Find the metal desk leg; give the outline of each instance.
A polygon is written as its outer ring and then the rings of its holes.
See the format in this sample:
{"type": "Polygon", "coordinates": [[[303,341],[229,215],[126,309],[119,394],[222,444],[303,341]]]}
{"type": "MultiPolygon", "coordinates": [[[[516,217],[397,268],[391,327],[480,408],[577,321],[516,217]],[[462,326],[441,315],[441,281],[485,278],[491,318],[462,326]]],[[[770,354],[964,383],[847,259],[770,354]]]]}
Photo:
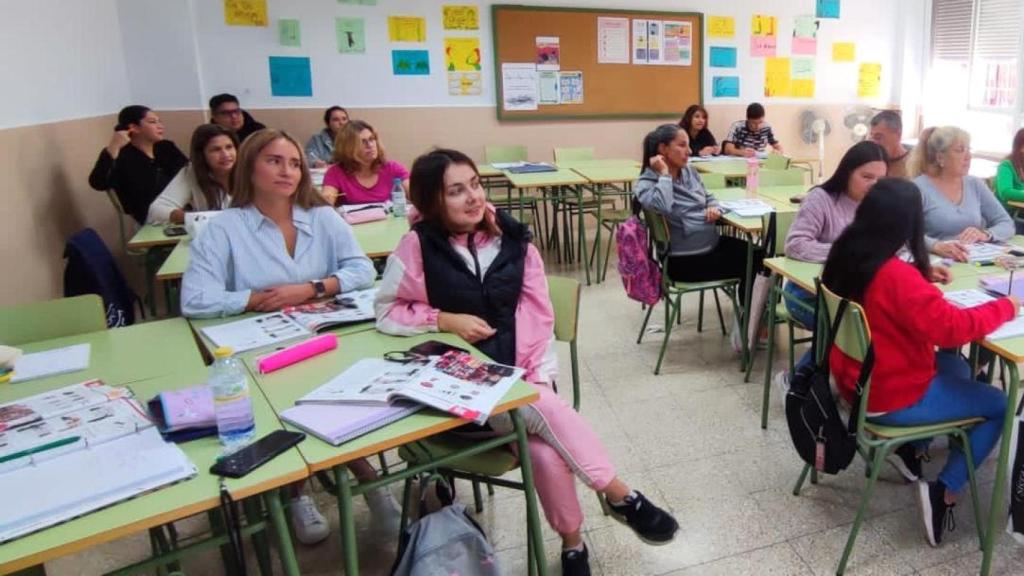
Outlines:
{"type": "Polygon", "coordinates": [[[532,549],[534,559],[540,576],[545,576],[547,572],[546,559],[539,517],[539,513],[535,495],[534,481],[532,475],[532,464],[529,454],[529,449],[525,426],[519,411],[517,409],[510,411],[517,439],[524,494],[527,508],[528,536],[532,549]]]}
{"type": "Polygon", "coordinates": [[[287,576],[299,576],[300,573],[291,537],[281,501],[280,490],[272,490],[264,494],[268,509],[270,521],[273,525],[278,538],[278,549],[283,571],[287,576]]]}
{"type": "Polygon", "coordinates": [[[745,371],[748,362],[752,362],[752,357],[753,353],[749,346],[748,329],[751,317],[751,312],[750,307],[752,298],[753,278],[753,260],[754,240],[752,234],[746,233],[747,244],[745,278],[746,278],[745,293],[741,296],[743,300],[743,310],[741,316],[740,326],[741,334],[741,371],[745,371]]]}
{"type": "Polygon", "coordinates": [[[344,464],[334,467],[339,513],[339,520],[346,576],[355,576],[359,574],[358,561],[358,551],[353,511],[353,503],[348,470],[344,464]]]}
{"type": "Polygon", "coordinates": [[[602,265],[601,242],[603,224],[602,226],[603,204],[601,196],[598,193],[597,198],[598,202],[597,211],[597,224],[593,251],[596,252],[595,283],[601,283],[602,279],[601,270],[602,272],[602,265]]]}
{"type": "Polygon", "coordinates": [[[988,519],[988,525],[982,545],[983,556],[980,574],[984,576],[988,576],[991,570],[992,558],[995,543],[1001,533],[1006,522],[1006,510],[1003,498],[1007,473],[1009,466],[1010,439],[1015,418],[1015,412],[1019,382],[1019,376],[1016,364],[1002,359],[1002,363],[1009,372],[1009,387],[1007,391],[1007,402],[999,451],[997,466],[988,519]]]}
{"type": "Polygon", "coordinates": [[[775,313],[780,299],[779,296],[782,289],[782,277],[775,275],[773,279],[769,293],[768,306],[768,345],[766,355],[766,362],[764,378],[761,423],[761,428],[766,430],[770,397],[771,379],[772,377],[771,372],[775,340],[775,313]]]}
{"type": "Polygon", "coordinates": [[[578,204],[578,242],[579,244],[577,252],[578,260],[581,262],[585,269],[586,284],[589,286],[591,283],[589,261],[587,257],[583,197],[583,190],[581,185],[574,186],[578,204]]]}

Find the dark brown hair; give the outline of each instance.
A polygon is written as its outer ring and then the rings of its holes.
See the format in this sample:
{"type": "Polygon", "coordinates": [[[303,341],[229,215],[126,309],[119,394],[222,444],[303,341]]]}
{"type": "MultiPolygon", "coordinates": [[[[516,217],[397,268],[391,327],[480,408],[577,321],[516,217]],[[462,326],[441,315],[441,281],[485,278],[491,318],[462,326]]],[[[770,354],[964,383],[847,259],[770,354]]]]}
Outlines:
{"type": "Polygon", "coordinates": [[[228,137],[236,149],[236,163],[238,158],[237,154],[238,140],[234,131],[216,124],[201,124],[194,130],[190,143],[190,158],[192,166],[192,171],[206,201],[209,210],[222,210],[220,185],[215,181],[213,177],[205,156],[205,148],[210,141],[219,136],[228,137]]]}
{"type": "MultiPolygon", "coordinates": [[[[473,160],[463,153],[455,150],[437,148],[417,158],[412,166],[410,174],[410,200],[422,217],[423,221],[440,223],[445,230],[452,231],[447,219],[445,203],[445,175],[448,168],[453,165],[468,165],[479,176],[479,172],[473,160]]],[[[485,211],[485,216],[478,226],[478,229],[494,236],[498,236],[502,233],[493,218],[488,217],[489,211],[485,211]]]]}
{"type": "Polygon", "coordinates": [[[1024,151],[1021,150],[1024,148],[1024,128],[1020,128],[1015,134],[1011,151],[1007,158],[1013,167],[1019,179],[1024,179],[1024,151]]]}

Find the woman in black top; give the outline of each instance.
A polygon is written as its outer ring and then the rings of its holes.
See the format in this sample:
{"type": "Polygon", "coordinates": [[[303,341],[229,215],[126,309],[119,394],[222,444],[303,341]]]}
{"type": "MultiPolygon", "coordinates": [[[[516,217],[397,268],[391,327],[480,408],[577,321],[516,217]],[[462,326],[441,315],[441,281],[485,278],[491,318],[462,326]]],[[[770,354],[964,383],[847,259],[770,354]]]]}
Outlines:
{"type": "Polygon", "coordinates": [[[714,137],[707,128],[708,114],[705,108],[696,104],[688,107],[678,125],[687,132],[692,156],[708,156],[720,154],[720,149],[714,137]]]}
{"type": "Polygon", "coordinates": [[[158,116],[145,106],[133,105],[122,109],[118,116],[118,123],[109,143],[101,152],[89,177],[89,185],[100,192],[113,188],[125,212],[133,217],[140,225],[145,223],[149,206],[182,167],[188,163],[188,159],[173,142],[163,140],[163,125],[158,116]]]}

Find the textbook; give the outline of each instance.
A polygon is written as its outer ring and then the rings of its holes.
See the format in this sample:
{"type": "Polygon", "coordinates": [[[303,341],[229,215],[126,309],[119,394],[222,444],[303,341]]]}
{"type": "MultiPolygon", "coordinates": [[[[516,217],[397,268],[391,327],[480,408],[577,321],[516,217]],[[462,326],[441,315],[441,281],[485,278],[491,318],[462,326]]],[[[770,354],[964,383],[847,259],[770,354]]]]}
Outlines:
{"type": "Polygon", "coordinates": [[[485,422],[494,408],[524,372],[521,368],[483,361],[463,352],[451,351],[441,356],[401,362],[372,358],[362,359],[334,378],[299,399],[296,404],[354,404],[368,406],[381,406],[400,401],[413,401],[480,424],[485,422]]]}
{"type": "Polygon", "coordinates": [[[228,346],[236,353],[314,335],[318,331],[374,319],[373,301],[376,294],[376,287],[337,295],[333,300],[287,307],[278,312],[260,315],[201,329],[202,333],[213,342],[216,347],[228,346]]]}
{"type": "Polygon", "coordinates": [[[423,405],[412,403],[396,403],[395,405],[377,406],[367,406],[355,404],[298,404],[281,412],[281,419],[335,446],[373,431],[412,414],[422,409],[423,405]]]}
{"type": "Polygon", "coordinates": [[[0,432],[85,409],[117,399],[132,396],[128,388],[107,386],[102,380],[94,379],[38,394],[0,405],[0,432]]]}

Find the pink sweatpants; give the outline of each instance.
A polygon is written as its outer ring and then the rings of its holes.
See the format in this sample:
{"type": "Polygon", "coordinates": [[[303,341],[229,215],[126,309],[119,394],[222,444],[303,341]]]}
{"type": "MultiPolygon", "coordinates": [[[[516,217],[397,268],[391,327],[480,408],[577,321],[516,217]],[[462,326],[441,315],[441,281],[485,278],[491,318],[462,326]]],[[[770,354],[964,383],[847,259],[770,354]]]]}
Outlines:
{"type": "MultiPolygon", "coordinates": [[[[520,409],[527,432],[536,491],[548,522],[557,533],[566,534],[579,530],[583,521],[583,513],[576,494],[574,475],[590,488],[599,491],[605,488],[617,475],[601,442],[585,419],[547,385],[534,383],[534,387],[540,394],[538,400],[520,409]]],[[[491,419],[490,424],[495,431],[506,434],[513,429],[509,414],[501,414],[491,419]]]]}

